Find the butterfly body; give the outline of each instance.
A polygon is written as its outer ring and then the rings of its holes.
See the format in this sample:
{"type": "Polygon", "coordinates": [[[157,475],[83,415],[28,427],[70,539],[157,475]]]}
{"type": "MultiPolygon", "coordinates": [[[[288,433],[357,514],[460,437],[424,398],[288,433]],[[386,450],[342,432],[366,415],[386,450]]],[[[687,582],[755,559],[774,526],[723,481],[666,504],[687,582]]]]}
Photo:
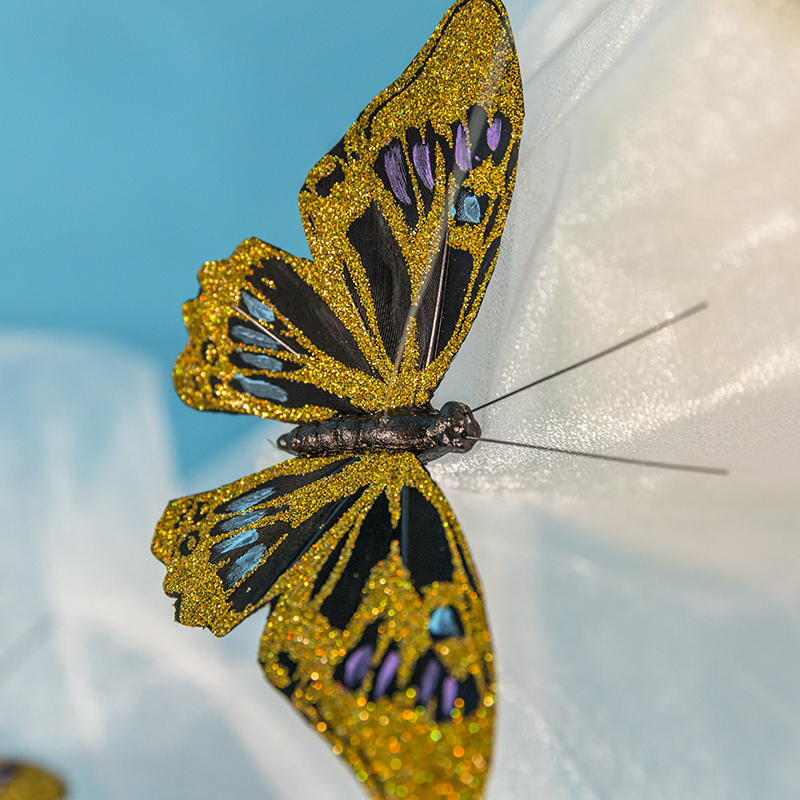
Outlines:
{"type": "Polygon", "coordinates": [[[493,655],[479,579],[459,524],[424,463],[448,452],[467,452],[482,433],[469,408],[461,403],[447,403],[437,412],[430,401],[476,316],[494,268],[514,186],[523,115],[521,78],[508,18],[500,0],[457,0],[405,72],[369,104],[340,141],[312,168],[299,194],[300,211],[313,260],[299,258],[255,238],[242,242],[230,258],[206,263],[199,273],[200,293],[183,306],[189,341],[172,374],[182,400],[199,409],[256,414],[299,426],[279,439],[279,446],[296,457],[217,489],[170,502],[157,526],[152,551],[167,569],[163,590],[174,599],[176,620],[223,635],[259,608],[270,608],[258,656],[265,675],[348,762],[374,798],[389,800],[478,800],[490,763],[495,695],[493,655]]]}
{"type": "Polygon", "coordinates": [[[355,453],[379,451],[415,453],[424,464],[447,453],[468,452],[481,436],[481,429],[468,406],[457,402],[447,402],[440,411],[421,409],[397,409],[377,415],[336,416],[323,421],[307,423],[280,437],[277,443],[280,448],[295,455],[322,456],[336,456],[346,452],[355,453]]]}

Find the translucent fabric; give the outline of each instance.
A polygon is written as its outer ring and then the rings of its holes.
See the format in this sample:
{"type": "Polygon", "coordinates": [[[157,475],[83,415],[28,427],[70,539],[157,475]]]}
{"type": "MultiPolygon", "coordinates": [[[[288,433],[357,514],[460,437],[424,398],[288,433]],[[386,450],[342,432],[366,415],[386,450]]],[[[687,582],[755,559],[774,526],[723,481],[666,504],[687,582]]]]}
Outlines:
{"type": "MultiPolygon", "coordinates": [[[[510,6],[525,82],[527,117],[517,187],[498,268],[475,326],[436,397],[476,405],[592,354],[703,300],[710,309],[633,346],[478,413],[486,436],[600,453],[730,468],[728,477],[669,472],[487,444],[432,465],[466,533],[482,578],[494,636],[500,686],[496,755],[487,798],[726,800],[782,800],[800,793],[800,64],[800,6],[762,0],[622,1],[546,0],[510,6]]],[[[267,442],[282,428],[265,422],[264,434],[202,473],[179,478],[174,470],[160,378],[140,357],[110,345],[31,333],[0,338],[0,631],[0,753],[42,762],[65,778],[76,800],[208,800],[227,797],[351,799],[360,791],[348,769],[262,678],[255,656],[264,615],[256,615],[224,639],[177,626],[161,589],[162,568],[148,553],[153,526],[169,498],[230,481],[280,458],[267,442]]]]}

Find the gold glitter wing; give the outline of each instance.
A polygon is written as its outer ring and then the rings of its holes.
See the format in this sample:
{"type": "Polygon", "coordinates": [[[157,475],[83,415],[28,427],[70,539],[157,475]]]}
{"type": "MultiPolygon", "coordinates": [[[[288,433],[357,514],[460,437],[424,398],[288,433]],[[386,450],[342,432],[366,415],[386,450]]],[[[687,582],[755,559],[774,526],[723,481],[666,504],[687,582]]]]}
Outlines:
{"type": "Polygon", "coordinates": [[[226,634],[236,625],[275,596],[277,582],[352,504],[353,484],[347,480],[356,458],[295,458],[212,491],[176,500],[169,504],[157,526],[152,548],[154,555],[168,567],[163,590],[175,599],[176,620],[186,625],[207,627],[218,636],[226,634]]]}
{"type": "Polygon", "coordinates": [[[174,379],[182,399],[197,408],[251,413],[296,422],[327,418],[332,414],[426,405],[470,329],[494,267],[513,189],[523,115],[522,87],[513,39],[505,9],[497,0],[462,0],[453,5],[409,67],[365,109],[338,144],[309,173],[298,200],[313,261],[294,257],[254,238],[242,243],[230,259],[206,264],[200,272],[201,295],[183,308],[191,341],[175,366],[174,379]]]}
{"type": "Polygon", "coordinates": [[[57,778],[41,769],[32,765],[13,761],[8,761],[0,757],[0,800],[57,800],[65,796],[65,787],[57,778]]]}
{"type": "Polygon", "coordinates": [[[266,675],[347,760],[375,798],[405,798],[480,797],[491,754],[494,694],[491,643],[477,578],[461,530],[445,498],[415,455],[375,453],[356,457],[295,459],[220,489],[171,503],[158,526],[153,550],[167,567],[165,591],[175,597],[177,618],[187,625],[205,625],[220,636],[261,605],[272,602],[260,649],[260,660],[266,675]]]}
{"type": "Polygon", "coordinates": [[[259,240],[251,238],[240,244],[229,259],[204,264],[199,274],[200,294],[184,305],[184,320],[189,333],[189,343],[177,360],[173,373],[176,388],[183,401],[197,409],[242,412],[294,422],[324,419],[335,413],[360,413],[370,407],[363,399],[385,394],[384,385],[352,333],[353,321],[341,307],[333,310],[314,279],[314,264],[306,259],[297,258],[259,240]]]}

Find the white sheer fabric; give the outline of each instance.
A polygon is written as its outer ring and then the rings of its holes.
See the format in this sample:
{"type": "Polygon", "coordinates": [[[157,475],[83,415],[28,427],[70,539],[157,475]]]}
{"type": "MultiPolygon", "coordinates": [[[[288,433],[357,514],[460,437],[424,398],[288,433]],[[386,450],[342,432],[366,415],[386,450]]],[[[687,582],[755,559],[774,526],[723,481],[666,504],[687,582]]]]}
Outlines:
{"type": "MultiPolygon", "coordinates": [[[[703,299],[710,310],[631,347],[480,414],[487,436],[630,456],[729,467],[730,478],[664,472],[479,444],[469,457],[442,459],[434,468],[466,532],[485,585],[501,681],[499,725],[489,799],[784,799],[800,793],[800,271],[800,9],[796,3],[758,0],[543,0],[531,7],[510,3],[525,81],[527,118],[517,189],[499,265],[475,327],[436,398],[476,404],[582,358],[703,299]]],[[[0,338],[0,625],[0,753],[43,761],[64,775],[76,800],[198,800],[234,797],[352,799],[359,791],[347,768],[262,678],[255,658],[263,614],[221,639],[175,625],[160,587],[162,568],[147,552],[154,524],[169,497],[221,484],[277,459],[265,442],[277,428],[204,475],[180,482],[174,473],[159,381],[145,362],[109,346],[33,335],[0,338]]]]}

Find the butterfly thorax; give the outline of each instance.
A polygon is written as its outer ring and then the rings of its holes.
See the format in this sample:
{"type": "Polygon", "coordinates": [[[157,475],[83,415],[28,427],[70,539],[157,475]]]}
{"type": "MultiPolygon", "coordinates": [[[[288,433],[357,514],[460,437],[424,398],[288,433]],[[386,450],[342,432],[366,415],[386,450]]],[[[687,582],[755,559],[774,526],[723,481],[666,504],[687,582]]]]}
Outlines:
{"type": "Polygon", "coordinates": [[[280,448],[295,455],[331,456],[347,452],[356,453],[378,451],[415,453],[425,463],[448,453],[469,451],[481,435],[481,429],[468,406],[458,402],[447,402],[441,410],[404,408],[373,415],[340,415],[323,421],[307,423],[298,427],[279,438],[277,443],[280,448]]]}

